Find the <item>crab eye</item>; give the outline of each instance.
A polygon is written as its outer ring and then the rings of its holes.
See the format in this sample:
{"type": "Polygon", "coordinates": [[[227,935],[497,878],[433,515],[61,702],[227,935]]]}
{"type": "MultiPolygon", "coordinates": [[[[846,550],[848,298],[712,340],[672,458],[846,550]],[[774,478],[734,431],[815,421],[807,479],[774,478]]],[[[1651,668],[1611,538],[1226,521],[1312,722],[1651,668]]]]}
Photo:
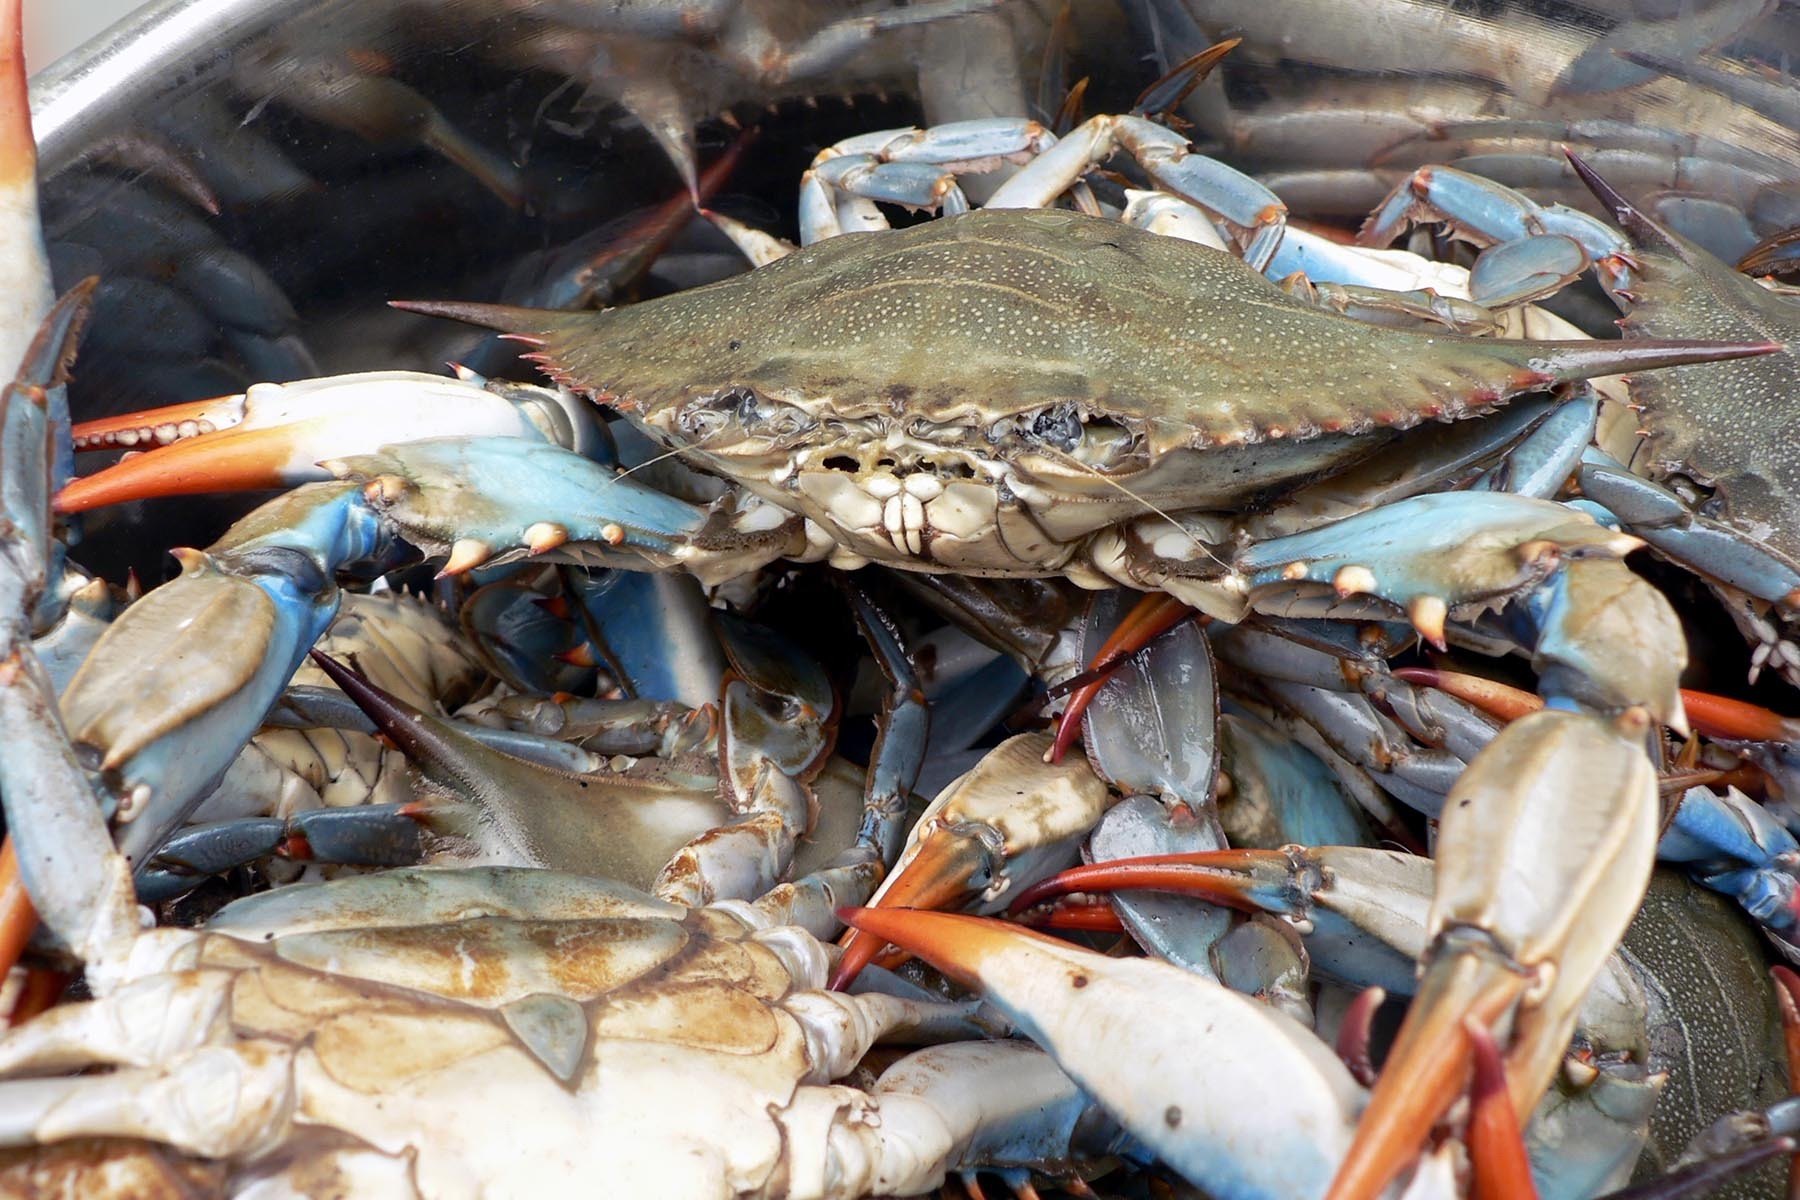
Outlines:
{"type": "Polygon", "coordinates": [[[1127,465],[1137,445],[1137,439],[1130,429],[1106,417],[1091,415],[1085,418],[1072,406],[1064,405],[1042,410],[1019,420],[1020,429],[1034,440],[1096,470],[1114,471],[1127,465]]]}
{"type": "Polygon", "coordinates": [[[1083,439],[1083,427],[1080,418],[1073,409],[1066,406],[1039,411],[1032,420],[1030,430],[1031,436],[1067,452],[1073,452],[1083,439]]]}
{"type": "Polygon", "coordinates": [[[680,421],[686,431],[697,436],[709,436],[721,429],[732,425],[745,426],[756,424],[763,416],[757,396],[753,389],[741,386],[728,388],[712,395],[696,399],[683,410],[680,421]]]}

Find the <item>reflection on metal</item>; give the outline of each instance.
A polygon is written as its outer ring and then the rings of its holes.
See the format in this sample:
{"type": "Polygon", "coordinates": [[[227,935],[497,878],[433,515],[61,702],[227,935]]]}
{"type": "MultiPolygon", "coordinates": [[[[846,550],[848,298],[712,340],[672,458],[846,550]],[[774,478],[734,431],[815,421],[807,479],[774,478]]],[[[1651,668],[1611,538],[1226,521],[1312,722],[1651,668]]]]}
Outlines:
{"type": "Polygon", "coordinates": [[[226,72],[233,51],[280,21],[315,5],[307,0],[159,0],[131,14],[73,53],[65,56],[33,76],[31,99],[42,173],[48,178],[65,168],[90,143],[173,93],[204,85],[226,72]]]}

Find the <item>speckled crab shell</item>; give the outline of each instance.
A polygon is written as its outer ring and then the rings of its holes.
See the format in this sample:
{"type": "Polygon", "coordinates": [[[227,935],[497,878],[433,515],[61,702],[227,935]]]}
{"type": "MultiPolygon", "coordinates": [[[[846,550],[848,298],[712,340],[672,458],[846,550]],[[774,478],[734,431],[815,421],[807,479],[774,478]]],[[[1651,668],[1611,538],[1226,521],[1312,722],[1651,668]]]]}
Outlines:
{"type": "Polygon", "coordinates": [[[626,414],[669,448],[812,521],[859,555],[945,569],[1022,575],[1057,569],[1081,537],[1154,508],[1169,512],[1213,509],[1344,466],[1384,444],[1378,433],[1483,413],[1519,393],[1632,366],[1713,356],[1719,346],[1494,340],[1372,327],[1294,299],[1229,254],[1071,212],[988,210],[896,231],[829,239],[746,275],[651,302],[598,313],[552,313],[449,303],[406,306],[498,326],[537,346],[534,356],[553,378],[626,414]],[[916,507],[914,518],[888,519],[887,505],[916,507]]]}

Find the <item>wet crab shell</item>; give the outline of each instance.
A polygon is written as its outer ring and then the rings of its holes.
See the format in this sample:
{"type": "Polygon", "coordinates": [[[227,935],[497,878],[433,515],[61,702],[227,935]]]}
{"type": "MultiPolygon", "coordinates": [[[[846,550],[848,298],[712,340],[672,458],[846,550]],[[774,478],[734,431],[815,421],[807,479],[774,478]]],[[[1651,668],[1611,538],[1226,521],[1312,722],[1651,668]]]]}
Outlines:
{"type": "Polygon", "coordinates": [[[535,356],[554,378],[625,413],[669,447],[822,526],[857,556],[978,573],[1041,573],[1066,561],[1080,537],[1153,507],[1177,512],[1230,505],[1276,486],[1334,470],[1385,444],[1381,432],[1481,413],[1522,392],[1597,372],[1617,344],[1514,342],[1377,329],[1295,301],[1229,254],[1069,212],[983,211],[898,232],[829,239],[751,274],[659,301],[596,314],[556,314],[476,305],[423,304],[406,307],[500,326],[537,345],[535,356]]]}

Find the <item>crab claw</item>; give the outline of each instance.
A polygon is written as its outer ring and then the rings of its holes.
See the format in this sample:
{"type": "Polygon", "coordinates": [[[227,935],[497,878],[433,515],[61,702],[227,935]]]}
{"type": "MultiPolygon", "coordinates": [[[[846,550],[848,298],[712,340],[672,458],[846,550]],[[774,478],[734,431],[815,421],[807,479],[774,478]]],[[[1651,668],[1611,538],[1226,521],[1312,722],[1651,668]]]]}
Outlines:
{"type": "Polygon", "coordinates": [[[1478,1021],[1470,1020],[1464,1024],[1474,1057],[1474,1079],[1471,1098],[1471,1110],[1466,1138],[1474,1171],[1472,1192],[1476,1200],[1536,1200],[1538,1190],[1532,1177],[1519,1122],[1512,1105],[1500,1052],[1492,1033],[1478,1021]]]}
{"type": "Polygon", "coordinates": [[[844,909],[838,915],[857,929],[915,953],[997,1006],[1139,1139],[1210,1196],[1247,1197],[1319,1195],[1349,1140],[1349,1127],[1364,1094],[1334,1053],[1302,1025],[1268,1006],[1157,960],[1107,958],[1006,924],[973,916],[892,909],[844,909]],[[1203,1053],[1206,1071],[1183,1070],[1170,1056],[1203,1053]]]}
{"type": "Polygon", "coordinates": [[[1059,761],[1079,734],[1083,715],[1110,678],[1114,665],[1140,649],[1196,611],[1167,593],[1152,593],[1140,599],[1104,642],[1088,671],[1096,676],[1072,691],[1057,728],[1050,754],[1052,761],[1059,761]]]}
{"type": "Polygon", "coordinates": [[[1522,1121],[1534,1108],[1563,1057],[1579,1005],[1637,909],[1653,866],[1659,819],[1655,773],[1642,748],[1649,717],[1634,708],[1613,723],[1581,713],[1547,710],[1511,723],[1472,763],[1446,799],[1440,832],[1437,883],[1420,986],[1329,1194],[1330,1200],[1374,1197],[1410,1163],[1430,1128],[1467,1089],[1475,1052],[1464,1023],[1472,1019],[1493,1030],[1510,1016],[1511,1033],[1506,1062],[1515,1114],[1522,1121]]]}
{"type": "MultiPolygon", "coordinates": [[[[920,818],[897,867],[871,902],[879,907],[956,907],[978,896],[993,899],[1007,894],[1020,880],[1030,881],[1073,860],[1078,842],[1097,822],[1111,799],[1107,787],[1084,761],[1056,764],[1043,761],[1051,739],[1037,733],[1011,738],[982,759],[975,768],[948,786],[920,818]]],[[[844,953],[829,983],[832,988],[845,988],[882,947],[878,936],[852,931],[843,941],[844,953]]]]}
{"type": "Polygon", "coordinates": [[[548,441],[584,452],[596,439],[586,406],[555,390],[486,380],[469,374],[458,378],[394,371],[343,375],[284,384],[262,383],[243,393],[84,422],[72,430],[77,449],[152,447],[111,467],[69,483],[56,498],[57,510],[70,513],[150,497],[283,487],[330,477],[317,463],[325,459],[371,453],[381,446],[415,440],[424,429],[434,437],[487,436],[548,441]]]}

